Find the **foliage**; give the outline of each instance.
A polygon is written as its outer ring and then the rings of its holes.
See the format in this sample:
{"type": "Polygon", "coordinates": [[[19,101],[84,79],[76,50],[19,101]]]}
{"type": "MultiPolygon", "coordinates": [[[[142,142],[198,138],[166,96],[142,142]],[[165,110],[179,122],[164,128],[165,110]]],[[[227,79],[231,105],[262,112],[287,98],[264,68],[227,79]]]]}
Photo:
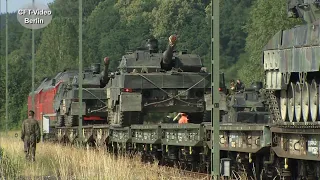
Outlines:
{"type": "Polygon", "coordinates": [[[77,37],[75,26],[72,24],[74,23],[72,19],[67,17],[56,17],[52,21],[44,31],[45,36],[42,37],[39,47],[37,51],[36,63],[37,65],[36,69],[38,80],[41,80],[44,76],[42,75],[52,76],[66,68],[74,68],[74,65],[77,64],[78,48],[78,42],[77,37]]]}
{"type": "Polygon", "coordinates": [[[269,40],[275,34],[280,30],[288,29],[301,22],[300,20],[294,19],[289,19],[287,16],[286,6],[287,0],[270,0],[266,1],[262,0],[257,0],[253,5],[252,9],[250,12],[249,21],[245,28],[248,35],[246,39],[246,52],[249,53],[249,57],[246,61],[246,68],[239,69],[239,75],[243,81],[248,83],[254,81],[263,81],[263,76],[264,74],[262,62],[262,50],[265,45],[269,40]]]}

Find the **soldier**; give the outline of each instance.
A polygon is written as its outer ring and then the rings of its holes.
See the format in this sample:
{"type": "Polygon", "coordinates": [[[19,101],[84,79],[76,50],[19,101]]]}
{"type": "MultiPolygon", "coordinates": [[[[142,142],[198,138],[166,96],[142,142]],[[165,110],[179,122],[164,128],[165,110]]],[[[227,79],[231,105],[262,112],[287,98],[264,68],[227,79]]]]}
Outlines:
{"type": "Polygon", "coordinates": [[[186,113],[182,113],[180,114],[181,116],[178,122],[180,124],[188,123],[189,119],[188,120],[188,115],[186,113]]]}
{"type": "Polygon", "coordinates": [[[40,141],[40,128],[37,120],[34,119],[34,111],[30,110],[29,113],[28,119],[25,119],[22,124],[21,137],[21,138],[24,143],[24,151],[26,155],[26,159],[29,160],[35,161],[36,142],[37,143],[41,142],[40,141]]]}
{"type": "Polygon", "coordinates": [[[232,79],[230,83],[230,93],[233,94],[234,94],[235,90],[236,90],[235,81],[232,79]]]}
{"type": "Polygon", "coordinates": [[[244,90],[245,86],[244,85],[240,80],[239,78],[237,81],[236,87],[236,91],[240,91],[244,90]]]}
{"type": "Polygon", "coordinates": [[[180,118],[178,122],[180,124],[188,123],[189,119],[188,120],[188,115],[185,113],[180,113],[172,120],[175,121],[180,115],[180,118]]]}

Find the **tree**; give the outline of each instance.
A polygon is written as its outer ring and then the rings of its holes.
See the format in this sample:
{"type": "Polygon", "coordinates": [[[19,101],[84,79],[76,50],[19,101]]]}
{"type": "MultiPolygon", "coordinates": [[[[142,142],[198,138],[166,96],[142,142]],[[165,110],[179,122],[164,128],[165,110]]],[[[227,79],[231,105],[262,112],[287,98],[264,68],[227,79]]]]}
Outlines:
{"type": "Polygon", "coordinates": [[[78,35],[74,32],[78,31],[74,27],[72,18],[62,17],[58,17],[53,19],[51,23],[47,26],[43,33],[44,35],[40,42],[39,48],[36,55],[36,73],[38,81],[48,76],[53,76],[58,72],[63,70],[67,68],[75,68],[77,63],[78,49],[78,35]]]}
{"type": "Polygon", "coordinates": [[[239,75],[243,81],[249,83],[255,81],[263,81],[264,74],[262,60],[262,50],[271,37],[280,30],[284,30],[292,27],[297,24],[301,23],[301,20],[294,19],[290,19],[287,17],[286,4],[287,0],[270,0],[266,1],[262,0],[257,0],[253,5],[252,9],[250,12],[250,18],[248,23],[245,27],[248,36],[246,39],[246,45],[245,49],[249,54],[249,58],[239,72],[239,75]],[[265,10],[268,9],[268,11],[265,10]]]}

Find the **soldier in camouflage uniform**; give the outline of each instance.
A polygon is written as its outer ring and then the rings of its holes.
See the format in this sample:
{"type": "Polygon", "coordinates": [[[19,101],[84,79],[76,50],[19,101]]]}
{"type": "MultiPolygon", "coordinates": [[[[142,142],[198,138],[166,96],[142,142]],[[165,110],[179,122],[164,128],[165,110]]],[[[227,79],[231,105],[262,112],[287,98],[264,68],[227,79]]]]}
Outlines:
{"type": "Polygon", "coordinates": [[[40,142],[40,128],[37,120],[34,119],[34,113],[31,109],[31,111],[29,111],[29,117],[23,121],[21,133],[21,138],[24,143],[24,150],[26,155],[26,159],[29,160],[35,161],[35,158],[36,144],[40,142]]]}
{"type": "Polygon", "coordinates": [[[230,83],[230,94],[233,95],[235,93],[236,89],[236,85],[234,80],[232,79],[230,83]]]}

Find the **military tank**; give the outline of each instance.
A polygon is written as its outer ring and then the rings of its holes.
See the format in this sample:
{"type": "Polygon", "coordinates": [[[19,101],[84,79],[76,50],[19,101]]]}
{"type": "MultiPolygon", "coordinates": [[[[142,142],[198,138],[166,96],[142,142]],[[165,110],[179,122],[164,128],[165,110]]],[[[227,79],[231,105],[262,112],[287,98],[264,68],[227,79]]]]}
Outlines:
{"type": "MultiPolygon", "coordinates": [[[[83,106],[82,104],[83,110],[82,115],[84,115],[83,119],[85,124],[100,123],[106,123],[107,121],[106,108],[107,110],[106,99],[106,94],[105,87],[110,79],[108,73],[109,62],[109,58],[106,57],[104,60],[104,71],[100,73],[100,64],[98,63],[92,64],[90,69],[85,70],[83,73],[83,83],[82,87],[83,91],[83,106]]],[[[62,83],[59,87],[56,94],[54,98],[54,108],[57,113],[57,127],[66,126],[78,126],[79,104],[79,100],[78,75],[76,75],[71,77],[70,81],[62,83]]]]}
{"type": "Polygon", "coordinates": [[[268,91],[268,96],[270,107],[273,117],[274,123],[315,123],[319,117],[319,98],[318,94],[319,90],[320,75],[319,71],[320,59],[320,32],[319,28],[320,16],[320,0],[301,1],[293,0],[288,0],[288,16],[292,18],[302,18],[305,23],[290,29],[278,31],[266,45],[264,49],[263,60],[266,83],[266,88],[268,91]]]}
{"type": "Polygon", "coordinates": [[[263,82],[253,82],[250,87],[240,91],[235,92],[226,97],[227,98],[226,103],[227,101],[227,109],[221,119],[222,123],[247,123],[262,124],[266,124],[270,123],[270,113],[267,108],[266,102],[263,90],[263,82]]]}
{"type": "Polygon", "coordinates": [[[205,112],[210,107],[206,107],[206,100],[210,99],[210,74],[203,70],[203,65],[199,56],[195,54],[190,54],[185,51],[176,52],[175,48],[177,40],[177,36],[171,34],[167,48],[162,54],[158,47],[158,40],[154,38],[147,39],[145,48],[140,48],[133,52],[130,52],[123,56],[116,72],[109,82],[107,90],[108,110],[108,115],[109,123],[113,125],[123,126],[127,126],[131,124],[143,124],[144,120],[144,115],[151,112],[187,112],[189,116],[190,121],[195,123],[204,121],[206,119],[205,112]]]}

